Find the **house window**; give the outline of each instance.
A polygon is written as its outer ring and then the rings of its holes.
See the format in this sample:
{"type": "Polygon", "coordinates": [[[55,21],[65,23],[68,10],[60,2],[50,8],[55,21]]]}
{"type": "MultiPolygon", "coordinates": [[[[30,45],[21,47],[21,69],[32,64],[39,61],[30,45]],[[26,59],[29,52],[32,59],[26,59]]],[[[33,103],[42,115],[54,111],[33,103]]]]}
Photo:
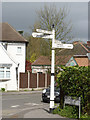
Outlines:
{"type": "Polygon", "coordinates": [[[5,79],[10,78],[10,67],[0,67],[0,78],[4,79],[5,77],[5,79]]]}
{"type": "Polygon", "coordinates": [[[10,78],[10,68],[8,66],[6,69],[6,78],[10,78]]]}
{"type": "Polygon", "coordinates": [[[0,78],[4,78],[4,67],[1,67],[0,70],[0,78]]]}
{"type": "Polygon", "coordinates": [[[22,48],[21,47],[17,47],[17,53],[20,54],[21,54],[22,50],[22,48]]]}

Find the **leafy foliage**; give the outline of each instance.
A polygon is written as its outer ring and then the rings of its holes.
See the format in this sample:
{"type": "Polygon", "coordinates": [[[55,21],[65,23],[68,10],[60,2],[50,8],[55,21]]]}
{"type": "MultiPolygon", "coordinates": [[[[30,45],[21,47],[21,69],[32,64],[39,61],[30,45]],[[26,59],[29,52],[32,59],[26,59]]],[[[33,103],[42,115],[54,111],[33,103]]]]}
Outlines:
{"type": "MultiPolygon", "coordinates": [[[[37,14],[38,18],[34,24],[32,28],[31,26],[32,31],[36,31],[37,27],[39,29],[43,29],[51,31],[52,29],[52,25],[54,22],[55,28],[55,38],[59,40],[66,40],[65,42],[72,39],[71,31],[72,27],[71,22],[66,21],[66,17],[67,17],[69,13],[66,11],[69,11],[65,8],[60,8],[60,10],[57,10],[56,6],[55,5],[49,6],[47,5],[42,8],[39,9],[41,10],[37,10],[37,14]]],[[[27,32],[27,34],[25,34],[25,39],[26,37],[29,41],[29,44],[27,46],[27,60],[32,61],[33,61],[32,59],[33,53],[34,55],[36,54],[35,58],[37,59],[38,57],[42,55],[45,56],[50,56],[51,54],[51,50],[52,40],[48,39],[47,41],[47,39],[35,38],[31,37],[27,32]],[[30,37],[28,37],[29,35],[30,37]]],[[[56,49],[56,53],[59,53],[57,52],[61,49],[56,49]]]]}
{"type": "Polygon", "coordinates": [[[4,92],[5,90],[5,88],[1,88],[1,91],[4,92]]]}
{"type": "Polygon", "coordinates": [[[75,66],[73,67],[62,67],[63,71],[58,74],[58,78],[57,80],[59,87],[61,84],[64,94],[65,95],[72,96],[81,97],[82,112],[85,113],[89,110],[90,105],[89,101],[90,91],[89,92],[90,88],[90,76],[89,71],[90,73],[90,67],[81,67],[75,66]]]}
{"type": "Polygon", "coordinates": [[[78,118],[78,112],[76,112],[73,106],[66,106],[64,107],[66,108],[62,109],[59,107],[56,108],[53,113],[56,114],[58,114],[65,117],[72,118],[78,118]]]}
{"type": "MultiPolygon", "coordinates": [[[[78,118],[78,107],[76,106],[71,106],[68,105],[67,107],[66,105],[64,109],[61,109],[59,105],[53,112],[54,114],[58,114],[64,117],[71,118],[78,118]]],[[[89,118],[86,120],[89,120],[90,118],[89,114],[88,116],[87,114],[87,113],[83,115],[81,115],[81,118],[89,118]]],[[[85,119],[80,119],[83,120],[85,119]]]]}
{"type": "Polygon", "coordinates": [[[49,47],[48,42],[40,38],[36,38],[30,37],[28,39],[29,42],[27,46],[27,60],[31,60],[29,61],[33,62],[40,56],[49,56],[50,52],[49,51],[49,47]]]}

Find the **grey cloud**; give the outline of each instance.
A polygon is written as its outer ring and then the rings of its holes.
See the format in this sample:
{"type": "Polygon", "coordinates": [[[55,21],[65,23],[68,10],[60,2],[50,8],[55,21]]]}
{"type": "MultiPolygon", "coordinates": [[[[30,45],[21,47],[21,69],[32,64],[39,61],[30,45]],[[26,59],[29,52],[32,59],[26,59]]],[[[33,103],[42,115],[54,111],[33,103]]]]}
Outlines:
{"type": "MultiPolygon", "coordinates": [[[[2,6],[3,7],[2,18],[3,22],[7,22],[12,25],[15,29],[19,30],[22,29],[26,32],[30,31],[29,32],[31,33],[30,29],[29,31],[29,26],[32,26],[35,22],[35,21],[37,18],[36,11],[43,7],[45,4],[50,5],[54,4],[52,3],[43,3],[43,2],[41,3],[37,2],[39,3],[23,2],[25,3],[21,2],[19,3],[15,2],[17,3],[11,2],[7,3],[3,3],[2,6]]],[[[73,3],[59,3],[61,2],[57,3],[55,1],[54,5],[55,4],[58,10],[62,7],[65,7],[69,10],[69,14],[67,18],[69,21],[69,18],[72,22],[73,26],[73,32],[75,37],[78,38],[76,37],[82,38],[86,38],[87,40],[87,34],[88,30],[87,32],[88,25],[87,27],[88,15],[88,3],[81,3],[83,2],[79,3],[80,2],[75,3],[71,2],[73,3]]]]}

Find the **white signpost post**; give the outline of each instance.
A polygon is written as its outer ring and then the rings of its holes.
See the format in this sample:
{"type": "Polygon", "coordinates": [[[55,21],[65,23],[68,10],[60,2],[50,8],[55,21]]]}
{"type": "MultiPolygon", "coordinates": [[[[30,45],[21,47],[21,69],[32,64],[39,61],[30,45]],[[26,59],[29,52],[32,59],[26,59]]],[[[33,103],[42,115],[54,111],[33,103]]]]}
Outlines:
{"type": "Polygon", "coordinates": [[[52,53],[51,68],[51,82],[50,97],[50,111],[51,113],[54,109],[54,84],[55,70],[55,49],[58,48],[73,49],[73,45],[71,44],[64,44],[59,41],[60,40],[55,40],[55,35],[54,24],[53,26],[53,30],[52,31],[48,31],[39,29],[36,29],[37,32],[33,32],[32,35],[34,37],[39,37],[43,38],[52,39],[52,53]]]}

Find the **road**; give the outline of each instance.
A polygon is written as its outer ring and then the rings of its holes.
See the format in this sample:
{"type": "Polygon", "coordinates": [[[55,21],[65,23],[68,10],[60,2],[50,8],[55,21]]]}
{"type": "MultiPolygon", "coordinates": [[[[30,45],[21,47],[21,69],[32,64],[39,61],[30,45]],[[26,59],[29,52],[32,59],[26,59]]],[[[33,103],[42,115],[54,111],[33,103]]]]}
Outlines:
{"type": "MultiPolygon", "coordinates": [[[[29,118],[29,117],[33,118],[37,117],[43,117],[41,118],[46,117],[52,118],[55,117],[56,119],[56,116],[53,116],[48,113],[49,111],[49,103],[45,103],[41,102],[41,92],[35,92],[35,91],[31,93],[17,94],[2,94],[2,118],[29,118]],[[40,116],[41,112],[43,114],[40,116]]],[[[57,117],[61,118],[58,116],[57,116],[57,117]]]]}
{"type": "MultiPolygon", "coordinates": [[[[45,103],[42,103],[41,100],[41,93],[37,93],[33,92],[35,93],[32,93],[28,94],[30,93],[26,94],[13,94],[15,95],[11,94],[6,94],[2,95],[2,117],[4,118],[8,118],[18,113],[23,113],[24,112],[25,114],[25,111],[39,107],[46,105],[46,106],[49,104],[45,103]]],[[[20,116],[21,118],[21,115],[20,116]]]]}

